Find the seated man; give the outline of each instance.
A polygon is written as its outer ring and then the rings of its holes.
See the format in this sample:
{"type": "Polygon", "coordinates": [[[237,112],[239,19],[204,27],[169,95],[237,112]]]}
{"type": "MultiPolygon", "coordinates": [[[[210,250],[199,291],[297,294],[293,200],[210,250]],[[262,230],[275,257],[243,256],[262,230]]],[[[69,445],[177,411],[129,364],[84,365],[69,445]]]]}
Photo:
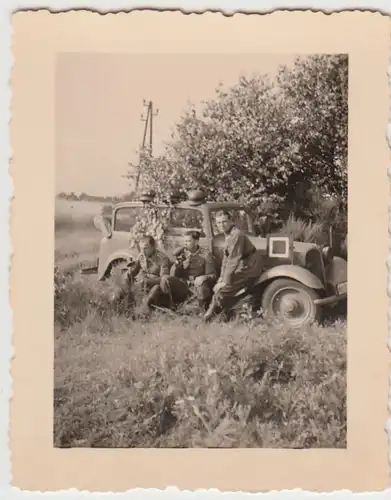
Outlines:
{"type": "Polygon", "coordinates": [[[200,306],[205,312],[208,307],[212,296],[212,288],[217,279],[215,263],[213,256],[210,252],[199,245],[200,233],[197,231],[188,231],[185,236],[185,247],[177,250],[175,253],[177,260],[172,267],[170,274],[178,278],[190,287],[193,287],[200,306]]]}
{"type": "Polygon", "coordinates": [[[144,235],[140,241],[140,254],[135,264],[127,273],[127,279],[128,283],[136,293],[146,294],[142,304],[144,313],[148,313],[151,305],[170,307],[174,303],[182,301],[187,295],[187,286],[178,279],[170,276],[170,262],[167,256],[157,248],[156,241],[152,236],[144,235]]]}
{"type": "Polygon", "coordinates": [[[263,266],[263,259],[261,254],[255,247],[245,233],[236,227],[229,212],[221,211],[216,215],[216,224],[221,232],[225,234],[225,243],[224,254],[220,276],[214,288],[214,295],[209,308],[204,317],[205,320],[209,320],[218,308],[227,313],[232,305],[235,301],[235,296],[242,288],[246,288],[259,277],[263,266]]]}

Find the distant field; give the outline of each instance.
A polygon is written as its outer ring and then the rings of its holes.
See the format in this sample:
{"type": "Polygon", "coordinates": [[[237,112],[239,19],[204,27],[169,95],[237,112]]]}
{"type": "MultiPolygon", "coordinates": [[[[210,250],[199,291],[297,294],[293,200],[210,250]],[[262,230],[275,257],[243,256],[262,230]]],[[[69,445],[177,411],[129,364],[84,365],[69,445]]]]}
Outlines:
{"type": "Polygon", "coordinates": [[[108,204],[103,202],[89,201],[82,201],[74,200],[76,201],[61,199],[56,198],[55,203],[56,215],[66,214],[70,214],[71,212],[75,212],[75,214],[83,215],[89,215],[93,216],[99,211],[101,207],[108,204]]]}
{"type": "Polygon", "coordinates": [[[95,263],[101,236],[91,220],[100,211],[102,204],[93,202],[69,202],[56,199],[56,252],[54,342],[54,443],[56,447],[205,447],[346,448],[346,320],[338,319],[328,325],[316,326],[296,333],[241,318],[230,324],[218,323],[204,325],[197,316],[179,314],[174,317],[156,311],[150,322],[132,321],[124,310],[115,310],[108,300],[115,283],[98,283],[95,276],[80,276],[80,265],[95,263]]]}
{"type": "Polygon", "coordinates": [[[83,228],[87,229],[93,227],[93,218],[100,213],[103,208],[106,213],[111,213],[111,209],[110,204],[106,203],[91,201],[72,201],[61,199],[55,199],[55,224],[56,230],[64,229],[73,231],[83,228]]]}

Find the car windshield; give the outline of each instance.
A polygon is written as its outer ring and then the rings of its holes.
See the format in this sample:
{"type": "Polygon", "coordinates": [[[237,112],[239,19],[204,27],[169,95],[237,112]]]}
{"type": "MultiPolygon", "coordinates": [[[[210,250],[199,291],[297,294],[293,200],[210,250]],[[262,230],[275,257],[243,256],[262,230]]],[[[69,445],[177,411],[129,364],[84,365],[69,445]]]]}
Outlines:
{"type": "MultiPolygon", "coordinates": [[[[230,208],[226,210],[229,212],[233,218],[235,226],[244,232],[249,233],[253,232],[252,224],[251,223],[251,219],[248,213],[244,209],[240,208],[230,208]]],[[[211,219],[212,231],[214,236],[221,234],[216,224],[216,215],[223,209],[216,209],[211,211],[211,219]]]]}
{"type": "Polygon", "coordinates": [[[203,216],[202,212],[196,209],[176,207],[171,210],[171,214],[170,225],[173,229],[179,229],[194,230],[203,231],[203,216]]]}
{"type": "MultiPolygon", "coordinates": [[[[202,212],[196,209],[177,207],[171,209],[169,225],[169,231],[177,231],[182,232],[186,230],[197,230],[203,233],[203,216],[202,212]]],[[[143,214],[143,206],[120,207],[116,212],[113,229],[114,231],[129,232],[136,222],[138,217],[143,214]]],[[[167,207],[157,207],[157,212],[158,216],[166,217],[167,211],[167,207]]]]}

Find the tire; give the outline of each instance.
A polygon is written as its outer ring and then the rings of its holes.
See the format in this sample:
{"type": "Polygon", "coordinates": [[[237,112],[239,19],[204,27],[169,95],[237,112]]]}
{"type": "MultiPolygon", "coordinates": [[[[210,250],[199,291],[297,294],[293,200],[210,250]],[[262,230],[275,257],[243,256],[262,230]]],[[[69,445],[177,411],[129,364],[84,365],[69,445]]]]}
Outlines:
{"type": "Polygon", "coordinates": [[[114,261],[113,261],[109,268],[108,275],[109,277],[113,277],[119,270],[120,272],[122,268],[124,271],[127,263],[128,262],[124,259],[118,259],[114,261]]]}
{"type": "Polygon", "coordinates": [[[282,322],[292,328],[301,328],[310,324],[320,321],[321,312],[321,308],[313,302],[320,297],[318,293],[314,290],[293,279],[280,278],[271,282],[266,288],[262,296],[262,308],[265,318],[274,321],[282,322]],[[281,301],[285,299],[285,304],[281,301]]]}

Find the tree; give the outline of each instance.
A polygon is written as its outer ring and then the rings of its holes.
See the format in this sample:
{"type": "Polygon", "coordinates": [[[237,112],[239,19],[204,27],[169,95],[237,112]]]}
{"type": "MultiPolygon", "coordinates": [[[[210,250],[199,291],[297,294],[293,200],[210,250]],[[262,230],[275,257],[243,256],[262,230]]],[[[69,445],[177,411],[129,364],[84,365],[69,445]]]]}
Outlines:
{"type": "MultiPolygon", "coordinates": [[[[306,180],[310,196],[316,190],[324,194],[337,197],[346,209],[347,201],[348,114],[348,55],[316,55],[307,59],[297,60],[292,69],[281,69],[277,78],[279,86],[282,90],[287,108],[292,110],[295,114],[295,122],[290,134],[299,148],[300,167],[294,177],[297,185],[306,180]]],[[[293,198],[293,189],[287,196],[293,198]]]]}
{"type": "Polygon", "coordinates": [[[211,198],[219,200],[230,199],[241,200],[251,205],[258,214],[264,213],[266,204],[273,215],[284,218],[290,213],[309,219],[314,196],[333,196],[341,205],[346,206],[347,196],[348,58],[343,55],[317,55],[297,59],[292,67],[282,67],[273,81],[261,74],[250,78],[241,77],[236,85],[226,90],[221,84],[216,90],[215,98],[205,102],[201,114],[193,106],[182,116],[167,147],[165,154],[156,159],[144,154],[142,166],[148,185],[162,194],[172,188],[188,188],[201,187],[211,198]]]}

